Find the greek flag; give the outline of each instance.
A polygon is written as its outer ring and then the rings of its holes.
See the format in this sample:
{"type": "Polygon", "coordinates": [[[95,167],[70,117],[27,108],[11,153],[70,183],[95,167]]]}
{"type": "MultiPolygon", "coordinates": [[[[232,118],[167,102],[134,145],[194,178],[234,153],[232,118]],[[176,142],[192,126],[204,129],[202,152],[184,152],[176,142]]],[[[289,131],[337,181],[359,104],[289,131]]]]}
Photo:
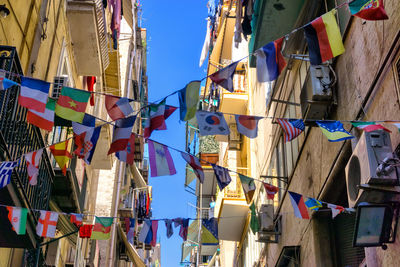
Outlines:
{"type": "Polygon", "coordinates": [[[5,161],[0,164],[0,188],[2,188],[8,185],[10,182],[11,175],[13,170],[17,163],[18,162],[11,162],[5,161]]]}

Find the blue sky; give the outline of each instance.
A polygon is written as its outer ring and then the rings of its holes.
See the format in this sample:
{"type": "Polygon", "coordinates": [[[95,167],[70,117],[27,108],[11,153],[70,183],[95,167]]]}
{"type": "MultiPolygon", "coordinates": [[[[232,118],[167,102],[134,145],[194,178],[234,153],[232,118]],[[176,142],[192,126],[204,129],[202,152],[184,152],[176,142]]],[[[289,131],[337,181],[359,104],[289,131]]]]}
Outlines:
{"type": "MultiPolygon", "coordinates": [[[[147,28],[148,39],[147,72],[149,84],[149,101],[155,101],[177,90],[182,89],[190,80],[197,80],[206,76],[205,71],[206,63],[199,69],[199,59],[206,32],[207,0],[189,0],[167,1],[145,0],[141,1],[143,14],[142,27],[147,28]]],[[[184,190],[185,170],[185,165],[179,153],[171,150],[177,172],[175,176],[150,177],[149,181],[153,188],[153,200],[152,204],[153,218],[194,217],[194,209],[189,206],[188,202],[195,204],[195,197],[184,190]]],[[[152,139],[184,151],[185,145],[185,124],[179,121],[179,109],[167,121],[167,130],[153,132],[152,139]]],[[[174,229],[174,235],[168,240],[164,224],[161,220],[158,232],[158,238],[161,242],[162,253],[161,258],[162,266],[179,266],[182,240],[178,235],[179,229],[174,229]]],[[[178,106],[177,94],[167,99],[167,104],[178,106]]]]}

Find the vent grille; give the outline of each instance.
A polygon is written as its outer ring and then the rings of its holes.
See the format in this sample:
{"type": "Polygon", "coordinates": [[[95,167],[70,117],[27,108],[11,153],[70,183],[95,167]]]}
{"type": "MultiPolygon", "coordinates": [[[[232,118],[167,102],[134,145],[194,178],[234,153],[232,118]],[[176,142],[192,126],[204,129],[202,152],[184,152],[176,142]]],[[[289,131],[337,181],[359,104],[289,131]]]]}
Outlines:
{"type": "Polygon", "coordinates": [[[55,76],[54,78],[53,85],[52,98],[58,99],[61,93],[62,87],[67,86],[68,82],[68,77],[66,76],[55,76]]]}

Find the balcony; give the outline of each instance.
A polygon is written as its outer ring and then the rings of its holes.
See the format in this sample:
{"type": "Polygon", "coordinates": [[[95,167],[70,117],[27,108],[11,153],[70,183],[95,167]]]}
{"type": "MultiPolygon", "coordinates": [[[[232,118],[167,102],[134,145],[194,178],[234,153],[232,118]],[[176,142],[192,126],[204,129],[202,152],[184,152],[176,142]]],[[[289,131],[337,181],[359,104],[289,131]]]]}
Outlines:
{"type": "Polygon", "coordinates": [[[133,218],[134,216],[134,210],[133,212],[134,206],[134,189],[131,187],[127,188],[128,192],[123,196],[123,200],[118,209],[118,214],[119,212],[120,217],[125,218],[123,217],[133,218]]]}
{"type": "MultiPolygon", "coordinates": [[[[40,130],[36,127],[26,122],[26,114],[27,110],[18,105],[17,98],[19,91],[19,87],[13,87],[6,90],[0,91],[0,161],[8,160],[17,160],[25,153],[39,149],[45,146],[40,130]]],[[[11,183],[6,187],[1,189],[0,200],[0,204],[37,209],[48,210],[50,201],[51,187],[54,177],[54,173],[49,158],[48,154],[44,151],[39,167],[38,185],[34,186],[29,185],[26,163],[23,157],[15,168],[11,178],[11,183]]],[[[30,212],[28,216],[27,231],[27,235],[16,235],[11,226],[7,218],[8,214],[4,208],[0,208],[0,247],[29,248],[33,248],[36,244],[35,226],[38,218],[36,213],[30,212]]],[[[8,72],[5,77],[20,83],[19,76],[14,74],[23,75],[15,47],[0,46],[0,68],[8,72]]]]}
{"type": "Polygon", "coordinates": [[[106,24],[104,10],[102,0],[69,0],[67,3],[67,7],[66,11],[70,30],[72,45],[74,52],[77,74],[84,76],[101,76],[103,71],[109,66],[108,42],[106,32],[106,24]]]}
{"type": "MultiPolygon", "coordinates": [[[[248,96],[247,84],[246,79],[246,75],[244,70],[236,71],[236,72],[233,78],[234,92],[232,93],[224,89],[222,90],[221,97],[220,111],[224,113],[247,114],[247,104],[249,99],[248,96]]],[[[234,116],[229,116],[226,118],[228,123],[234,123],[234,118],[229,118],[234,116]]]]}

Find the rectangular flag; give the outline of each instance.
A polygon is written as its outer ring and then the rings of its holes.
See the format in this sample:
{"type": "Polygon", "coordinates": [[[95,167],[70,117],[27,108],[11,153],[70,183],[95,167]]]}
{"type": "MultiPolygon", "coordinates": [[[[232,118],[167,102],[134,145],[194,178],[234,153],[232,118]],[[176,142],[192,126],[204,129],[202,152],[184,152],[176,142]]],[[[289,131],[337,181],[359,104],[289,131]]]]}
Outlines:
{"type": "Polygon", "coordinates": [[[0,77],[0,90],[5,90],[13,86],[17,86],[19,84],[15,82],[6,78],[2,77],[0,77]]]}
{"type": "Polygon", "coordinates": [[[29,209],[18,207],[7,206],[8,214],[8,218],[12,226],[12,228],[16,233],[18,235],[24,235],[26,232],[26,226],[28,210],[29,209]]]}
{"type": "Polygon", "coordinates": [[[115,123],[113,133],[113,137],[111,145],[108,152],[108,155],[116,152],[125,150],[127,145],[128,145],[131,135],[133,126],[135,122],[136,118],[136,116],[130,116],[130,117],[117,120],[115,123]]]}
{"type": "Polygon", "coordinates": [[[187,121],[194,117],[197,110],[198,103],[199,101],[199,97],[200,81],[191,81],[191,82],[187,84],[184,88],[178,91],[179,102],[180,106],[180,120],[185,121],[187,121]]]}
{"type": "Polygon", "coordinates": [[[351,14],[360,18],[367,20],[384,20],[388,19],[388,16],[384,8],[384,5],[383,0],[353,0],[348,3],[348,4],[351,14]]]}
{"type": "Polygon", "coordinates": [[[330,59],[344,53],[345,49],[343,45],[341,34],[335,18],[336,10],[331,10],[331,11],[319,17],[304,27],[305,35],[308,45],[310,61],[312,65],[318,65],[329,60],[330,59]]]}
{"type": "Polygon", "coordinates": [[[12,172],[17,163],[18,162],[13,162],[5,161],[0,164],[0,188],[2,188],[6,186],[10,183],[12,172]]]}
{"type": "Polygon", "coordinates": [[[322,208],[322,204],[321,201],[318,200],[314,198],[307,198],[307,201],[305,201],[305,205],[311,210],[315,210],[317,211],[321,206],[322,208]]]}
{"type": "Polygon", "coordinates": [[[250,227],[254,235],[255,234],[260,230],[260,225],[259,220],[257,216],[256,209],[254,202],[253,202],[250,207],[251,214],[250,227]]]}
{"type": "Polygon", "coordinates": [[[339,121],[316,121],[317,124],[320,128],[323,134],[327,137],[330,142],[334,142],[341,141],[353,138],[355,137],[353,136],[343,128],[343,124],[339,121]]]}
{"type": "Polygon", "coordinates": [[[40,161],[43,151],[43,149],[39,149],[39,150],[28,153],[24,155],[27,165],[27,171],[30,185],[35,186],[37,183],[37,177],[39,173],[39,167],[40,161]]]}
{"type": "Polygon", "coordinates": [[[116,152],[116,157],[121,161],[126,163],[130,165],[132,165],[134,164],[135,146],[135,135],[136,134],[132,133],[125,150],[116,152]]]}
{"type": "Polygon", "coordinates": [[[219,187],[221,191],[228,185],[230,184],[231,180],[231,178],[229,174],[229,170],[223,167],[213,164],[211,164],[213,168],[218,184],[219,187]]]}
{"type": "Polygon", "coordinates": [[[55,212],[40,210],[40,217],[37,224],[36,231],[37,235],[43,237],[54,238],[55,236],[56,229],[59,213],[55,212]]]}
{"type": "Polygon", "coordinates": [[[74,213],[70,213],[70,219],[71,223],[72,223],[78,227],[78,228],[82,226],[83,222],[83,214],[74,213]]]}
{"type": "Polygon", "coordinates": [[[299,136],[305,129],[305,127],[304,122],[300,119],[289,119],[277,118],[276,120],[281,127],[284,133],[284,136],[285,142],[288,142],[299,136]]]}
{"type": "Polygon", "coordinates": [[[369,132],[377,130],[383,130],[387,132],[391,133],[391,131],[380,124],[376,124],[376,122],[362,122],[356,121],[358,122],[351,122],[352,125],[357,128],[366,132],[369,132]]]}
{"type": "Polygon", "coordinates": [[[126,233],[128,242],[132,244],[132,246],[134,242],[135,224],[135,219],[133,218],[129,218],[125,217],[124,219],[125,223],[126,233]]]}
{"type": "Polygon", "coordinates": [[[238,132],[248,137],[249,138],[256,138],[258,133],[258,123],[261,118],[262,120],[262,117],[251,116],[245,115],[235,115],[235,119],[237,124],[237,128],[238,132]]]}
{"type": "Polygon", "coordinates": [[[91,238],[92,233],[94,225],[90,225],[86,224],[79,227],[79,237],[82,238],[91,238]]]}
{"type": "Polygon", "coordinates": [[[229,135],[230,131],[229,127],[225,119],[223,114],[219,112],[197,111],[196,114],[197,121],[199,126],[200,135],[204,136],[209,135],[229,135]]]}
{"type": "Polygon", "coordinates": [[[253,197],[254,193],[256,189],[256,186],[253,179],[247,176],[240,174],[239,175],[240,181],[242,185],[243,190],[245,194],[247,202],[250,203],[253,197]]]}
{"type": "Polygon", "coordinates": [[[72,122],[72,125],[75,136],[74,135],[75,144],[78,148],[73,153],[79,157],[77,158],[83,158],[86,164],[90,165],[100,134],[101,130],[101,126],[95,127],[96,118],[88,114],[85,114],[84,118],[81,124],[76,122],[72,122]]]}
{"type": "Polygon", "coordinates": [[[303,196],[294,192],[288,191],[290,197],[291,203],[293,207],[294,211],[294,215],[299,218],[306,219],[310,219],[307,209],[307,208],[304,202],[303,196]]]}
{"type": "Polygon", "coordinates": [[[146,219],[145,221],[144,219],[143,225],[139,233],[138,238],[139,241],[149,245],[152,239],[152,224],[151,220],[146,219]]]}
{"type": "Polygon", "coordinates": [[[61,94],[58,99],[55,110],[56,115],[64,119],[76,122],[82,123],[85,113],[88,101],[90,97],[91,93],[86,91],[68,87],[62,87],[61,94]]]}
{"type": "Polygon", "coordinates": [[[151,177],[161,176],[168,175],[172,175],[176,174],[176,170],[170,153],[167,146],[148,140],[149,161],[150,165],[151,173],[151,177]]]}
{"type": "Polygon", "coordinates": [[[260,83],[265,82],[270,82],[277,79],[280,74],[285,67],[286,66],[286,62],[281,52],[284,38],[283,37],[276,40],[265,45],[259,49],[255,51],[256,59],[257,78],[260,83]]]}
{"type": "Polygon", "coordinates": [[[187,153],[181,152],[181,155],[186,162],[191,166],[193,170],[200,182],[201,183],[205,182],[204,181],[204,172],[200,162],[199,158],[198,158],[187,153]]]}
{"type": "Polygon", "coordinates": [[[45,110],[48,96],[50,85],[50,83],[44,81],[26,77],[21,77],[21,87],[20,94],[18,99],[18,103],[22,106],[35,111],[43,113],[45,110]]]}
{"type": "Polygon", "coordinates": [[[54,125],[56,100],[51,98],[48,98],[46,106],[45,111],[41,113],[34,110],[29,110],[28,108],[27,115],[27,119],[28,123],[32,124],[38,127],[47,131],[52,131],[54,125]]]}
{"type": "Polygon", "coordinates": [[[111,95],[106,95],[105,100],[105,104],[107,112],[110,117],[113,121],[123,118],[125,118],[134,112],[133,108],[130,104],[130,100],[128,98],[124,97],[118,97],[111,95]]]}
{"type": "Polygon", "coordinates": [[[111,231],[111,227],[113,223],[113,218],[111,217],[97,217],[96,215],[95,219],[95,223],[92,232],[91,239],[102,240],[106,240],[110,238],[111,231]]]}
{"type": "Polygon", "coordinates": [[[273,185],[267,183],[263,183],[265,191],[267,195],[267,199],[273,200],[275,196],[279,190],[279,188],[273,185]]]}
{"type": "Polygon", "coordinates": [[[68,144],[69,140],[67,140],[50,146],[50,150],[54,157],[57,163],[61,169],[63,174],[66,175],[66,166],[68,162],[72,157],[72,156],[68,150],[68,144]]]}
{"type": "Polygon", "coordinates": [[[229,91],[232,92],[234,91],[233,84],[233,77],[237,66],[239,62],[240,61],[237,61],[232,63],[226,67],[210,75],[209,78],[215,83],[229,91]]]}
{"type": "Polygon", "coordinates": [[[171,106],[165,104],[165,98],[164,100],[157,104],[150,104],[148,108],[147,107],[146,117],[147,117],[145,121],[144,122],[144,136],[145,138],[149,138],[151,134],[154,130],[167,130],[165,122],[165,120],[178,108],[171,106]]]}

